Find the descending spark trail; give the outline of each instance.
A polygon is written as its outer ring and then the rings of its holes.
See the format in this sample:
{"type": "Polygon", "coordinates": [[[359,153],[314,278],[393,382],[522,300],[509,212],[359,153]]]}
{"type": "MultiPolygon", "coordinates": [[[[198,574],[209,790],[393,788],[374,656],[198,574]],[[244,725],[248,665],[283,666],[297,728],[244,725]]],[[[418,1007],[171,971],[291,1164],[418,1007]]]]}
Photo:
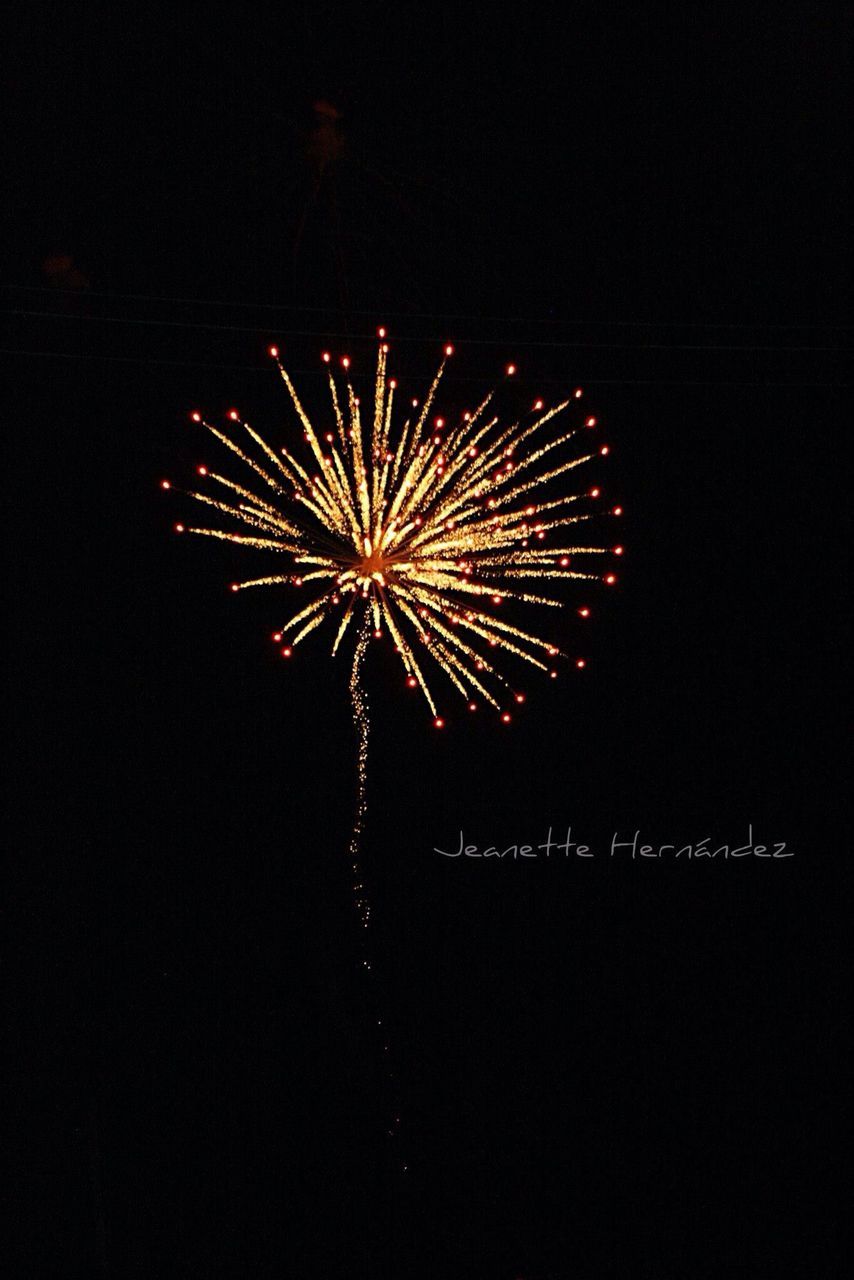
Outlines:
{"type": "MultiPolygon", "coordinates": [[[[367,808],[367,762],[369,727],[367,696],[360,678],[360,668],[370,637],[368,621],[366,616],[357,642],[349,684],[354,720],[358,735],[357,756],[357,802],[349,849],[354,880],[355,903],[364,927],[368,925],[370,917],[370,908],[363,883],[360,859],[360,846],[367,808]]],[[[364,964],[369,968],[369,961],[364,959],[364,964]]]]}

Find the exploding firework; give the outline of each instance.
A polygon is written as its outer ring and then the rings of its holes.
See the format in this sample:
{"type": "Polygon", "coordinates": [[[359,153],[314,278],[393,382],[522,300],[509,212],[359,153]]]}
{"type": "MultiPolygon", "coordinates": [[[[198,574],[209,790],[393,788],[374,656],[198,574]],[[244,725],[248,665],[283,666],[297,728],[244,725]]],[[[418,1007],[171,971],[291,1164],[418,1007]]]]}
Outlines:
{"type": "MultiPolygon", "coordinates": [[[[474,712],[480,699],[494,707],[505,725],[524,696],[510,672],[523,663],[556,678],[558,659],[569,656],[559,642],[516,624],[516,614],[526,609],[558,610],[565,601],[552,591],[562,583],[616,582],[613,572],[594,572],[595,557],[622,554],[622,547],[578,544],[570,531],[601,515],[599,487],[568,490],[568,474],[608,453],[608,445],[590,445],[596,420],[580,411],[581,390],[548,408],[538,399],[527,414],[507,426],[497,411],[494,390],[452,428],[435,411],[437,395],[452,349],[448,346],[423,402],[408,400],[405,413],[395,416],[396,380],[387,376],[388,346],[381,328],[372,405],[363,407],[350,379],[350,358],[344,357],[339,381],[325,352],[330,395],[325,428],[314,426],[275,347],[271,349],[304,435],[301,462],[290,446],[273,448],[233,409],[226,430],[192,414],[242,465],[238,480],[200,466],[208,491],[188,491],[191,498],[217,514],[219,528],[177,524],[176,529],[287,557],[286,571],[232,583],[233,592],[256,587],[295,587],[311,596],[273,634],[286,659],[307,636],[329,622],[334,655],[350,632],[356,636],[349,685],[358,744],[356,812],[348,848],[354,901],[365,930],[372,915],[360,865],[360,848],[367,811],[368,706],[361,668],[371,638],[388,634],[400,658],[407,687],[422,692],[438,729],[446,724],[433,693],[434,678],[451,686],[474,712]]],[[[401,1117],[396,1113],[387,1131],[399,1146],[401,1117]]],[[[383,1018],[377,1019],[385,1062],[389,1049],[383,1018]]],[[[587,603],[576,608],[580,619],[591,616],[587,603]]],[[[373,968],[365,947],[361,965],[373,968]]]]}
{"type": "MultiPolygon", "coordinates": [[[[594,572],[594,558],[622,554],[622,547],[577,544],[571,531],[601,514],[596,486],[567,491],[568,474],[608,453],[608,446],[589,446],[596,420],[579,411],[580,389],[548,408],[538,399],[528,414],[507,426],[496,411],[494,390],[453,429],[433,409],[452,349],[448,346],[423,402],[410,400],[405,414],[395,415],[396,381],[387,374],[388,345],[381,329],[372,406],[363,406],[350,377],[350,359],[343,357],[340,382],[325,352],[330,395],[327,431],[314,426],[275,347],[270,349],[293,404],[306,444],[302,463],[289,446],[274,449],[233,409],[230,432],[192,414],[243,465],[242,483],[200,466],[213,491],[188,494],[237,528],[178,525],[177,529],[288,557],[288,571],[232,583],[233,592],[258,587],[298,587],[312,595],[273,634],[285,658],[311,633],[329,622],[334,655],[351,629],[357,634],[351,689],[358,690],[360,665],[369,635],[391,637],[409,687],[422,691],[438,729],[446,723],[434,695],[434,679],[445,679],[474,711],[480,698],[509,723],[512,705],[525,699],[506,669],[518,662],[556,678],[555,659],[569,656],[559,643],[507,620],[507,608],[559,609],[565,601],[550,593],[560,581],[615,583],[613,572],[594,572]]],[[[586,604],[576,611],[583,619],[591,612],[586,604]]]]}

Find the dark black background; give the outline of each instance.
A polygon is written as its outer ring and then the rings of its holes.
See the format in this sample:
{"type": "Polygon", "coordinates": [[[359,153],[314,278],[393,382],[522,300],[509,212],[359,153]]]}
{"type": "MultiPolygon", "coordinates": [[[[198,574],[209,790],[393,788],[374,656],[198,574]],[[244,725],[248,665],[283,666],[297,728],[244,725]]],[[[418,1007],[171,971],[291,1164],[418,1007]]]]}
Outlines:
{"type": "Polygon", "coordinates": [[[13,382],[5,429],[12,732],[10,952],[13,1275],[49,1276],[707,1277],[841,1274],[842,969],[848,831],[843,821],[844,531],[845,32],[834,8],[784,2],[718,13],[679,5],[634,15],[592,4],[498,9],[385,6],[352,14],[324,4],[156,19],[150,12],[59,15],[18,28],[5,66],[17,146],[7,174],[17,220],[3,256],[13,382]],[[373,730],[365,861],[374,907],[375,987],[364,984],[345,856],[355,787],[345,665],[310,641],[290,667],[277,661],[268,636],[283,615],[271,592],[231,598],[225,584],[248,569],[241,556],[168,535],[185,508],[156,487],[213,452],[187,425],[188,408],[220,414],[234,403],[275,438],[294,431],[263,349],[278,340],[309,401],[319,403],[318,351],[349,349],[365,371],[379,322],[390,325],[398,376],[420,391],[444,339],[458,344],[446,404],[458,410],[515,358],[523,398],[582,384],[614,450],[599,482],[626,507],[620,585],[596,593],[589,625],[562,624],[589,666],[554,683],[533,681],[512,729],[468,720],[449,698],[441,736],[384,652],[367,663],[373,730]],[[743,843],[750,822],[757,840],[788,842],[789,861],[634,861],[607,857],[614,830],[660,842],[743,843]],[[568,824],[600,854],[594,861],[446,861],[431,851],[466,834],[481,844],[539,840],[568,824]],[[312,104],[322,97],[339,108],[342,149],[312,196],[312,104]],[[387,1061],[373,1031],[378,997],[393,1031],[387,1061]],[[402,1116],[399,1138],[384,1137],[391,1108],[402,1116]]]}

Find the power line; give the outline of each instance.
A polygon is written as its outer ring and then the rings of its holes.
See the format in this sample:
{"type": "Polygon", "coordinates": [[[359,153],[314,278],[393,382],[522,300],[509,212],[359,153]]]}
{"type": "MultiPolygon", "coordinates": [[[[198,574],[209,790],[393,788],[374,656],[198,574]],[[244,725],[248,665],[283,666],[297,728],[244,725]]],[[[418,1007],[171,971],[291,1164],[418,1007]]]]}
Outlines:
{"type": "MultiPolygon", "coordinates": [[[[90,360],[146,366],[163,366],[233,371],[270,374],[269,367],[258,365],[244,365],[184,360],[116,356],[94,353],[80,353],[0,348],[0,354],[73,360],[90,360]]],[[[672,386],[720,386],[805,388],[816,387],[843,389],[852,385],[846,382],[812,381],[786,381],[703,379],[613,379],[583,378],[586,386],[622,385],[631,386],[655,385],[672,386]]],[[[307,376],[321,372],[320,368],[295,368],[291,370],[296,374],[307,376]]],[[[483,378],[455,375],[455,382],[473,382],[483,385],[483,378]]],[[[547,377],[538,379],[542,385],[556,384],[565,385],[565,381],[547,377]]]]}
{"type": "MultiPolygon", "coordinates": [[[[797,346],[700,343],[629,343],[538,340],[514,340],[511,345],[515,348],[592,349],[615,350],[660,350],[711,351],[841,353],[849,348],[802,345],[797,346]]],[[[252,333],[269,335],[271,330],[266,327],[228,325],[210,322],[196,322],[111,316],[98,316],[12,309],[6,314],[34,318],[44,318],[52,320],[187,329],[202,329],[211,331],[252,333]]],[[[278,327],[277,332],[282,337],[338,339],[345,341],[374,340],[375,334],[348,334],[331,330],[284,330],[278,327]]],[[[484,338],[465,338],[466,346],[506,346],[505,340],[484,338]]],[[[433,341],[439,346],[446,338],[428,338],[405,335],[394,339],[398,343],[421,343],[433,341]]]]}
{"type": "MultiPolygon", "coordinates": [[[[351,310],[352,315],[392,317],[406,319],[432,319],[446,321],[475,321],[485,323],[499,323],[613,327],[784,330],[834,329],[849,331],[854,325],[823,321],[798,323],[749,322],[745,321],[722,322],[626,320],[611,320],[592,318],[582,320],[563,317],[521,316],[499,316],[482,314],[445,313],[422,311],[398,311],[379,307],[370,310],[360,309],[351,310]]],[[[160,302],[323,315],[336,313],[337,307],[315,307],[298,304],[279,304],[220,299],[204,299],[189,297],[58,288],[53,286],[22,285],[0,282],[0,289],[28,292],[103,298],[127,301],[160,302]]]]}

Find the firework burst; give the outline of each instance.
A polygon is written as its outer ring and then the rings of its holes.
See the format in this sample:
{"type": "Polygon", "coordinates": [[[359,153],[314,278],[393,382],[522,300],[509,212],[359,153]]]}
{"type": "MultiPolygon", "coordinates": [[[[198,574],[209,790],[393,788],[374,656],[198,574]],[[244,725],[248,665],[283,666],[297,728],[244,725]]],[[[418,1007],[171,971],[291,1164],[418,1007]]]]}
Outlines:
{"type": "Polygon", "coordinates": [[[387,374],[388,345],[381,329],[372,404],[365,407],[354,389],[346,356],[339,381],[325,352],[330,395],[327,431],[314,426],[276,349],[270,348],[305,436],[302,463],[288,447],[274,449],[233,409],[228,416],[232,430],[222,430],[194,412],[193,417],[242,463],[239,481],[200,466],[208,492],[190,491],[188,496],[217,514],[228,527],[175,526],[179,530],[290,558],[287,571],[232,583],[232,590],[296,586],[312,595],[273,634],[285,658],[312,632],[330,623],[333,655],[351,630],[357,634],[354,674],[358,672],[367,635],[389,635],[401,660],[408,687],[421,690],[439,729],[445,724],[432,689],[435,677],[446,678],[472,711],[482,699],[509,721],[511,704],[524,700],[504,670],[512,660],[556,677],[555,659],[568,656],[557,642],[507,620],[507,605],[556,610],[565,602],[552,592],[562,581],[614,583],[613,572],[595,572],[596,558],[622,554],[622,547],[579,544],[573,531],[600,514],[598,487],[568,489],[569,474],[609,452],[607,446],[590,446],[595,419],[579,412],[580,389],[548,408],[539,399],[524,419],[502,425],[491,392],[451,430],[433,408],[453,348],[448,346],[423,402],[409,401],[400,426],[395,403],[396,381],[387,374]]]}
{"type": "MultiPolygon", "coordinates": [[[[285,571],[232,583],[235,592],[257,587],[296,587],[310,596],[273,634],[286,659],[308,635],[329,623],[333,655],[349,635],[356,635],[349,685],[358,744],[356,809],[349,846],[353,896],[365,937],[372,914],[359,859],[367,810],[368,707],[361,666],[372,636],[389,635],[402,664],[407,686],[422,693],[439,729],[445,724],[431,688],[434,679],[450,684],[473,712],[481,700],[496,708],[504,724],[524,697],[509,672],[525,664],[556,678],[558,658],[569,657],[558,642],[517,624],[516,615],[529,608],[555,611],[564,603],[557,590],[562,583],[616,582],[615,573],[594,571],[604,555],[622,555],[622,548],[580,543],[572,531],[601,515],[599,488],[568,486],[569,474],[609,452],[606,445],[591,445],[596,419],[581,413],[581,390],[548,408],[538,399],[527,414],[508,425],[501,421],[492,391],[451,429],[434,407],[452,347],[448,346],[423,402],[411,399],[402,415],[395,412],[396,381],[387,374],[388,346],[381,328],[372,404],[363,406],[353,387],[347,356],[337,377],[325,352],[331,403],[324,428],[314,426],[275,347],[271,350],[305,437],[300,460],[288,446],[274,449],[233,409],[226,430],[192,414],[241,465],[236,480],[200,465],[206,491],[190,490],[188,496],[217,516],[217,527],[177,524],[176,529],[287,558],[285,571]]],[[[400,1120],[396,1104],[386,1132],[400,1146],[400,1120]]],[[[389,1046],[384,1017],[376,1019],[385,1065],[389,1046]]],[[[373,968],[365,942],[361,965],[373,968]]],[[[591,608],[582,603],[576,614],[587,619],[591,608]]],[[[401,1172],[409,1167],[398,1154],[401,1172]]]]}

